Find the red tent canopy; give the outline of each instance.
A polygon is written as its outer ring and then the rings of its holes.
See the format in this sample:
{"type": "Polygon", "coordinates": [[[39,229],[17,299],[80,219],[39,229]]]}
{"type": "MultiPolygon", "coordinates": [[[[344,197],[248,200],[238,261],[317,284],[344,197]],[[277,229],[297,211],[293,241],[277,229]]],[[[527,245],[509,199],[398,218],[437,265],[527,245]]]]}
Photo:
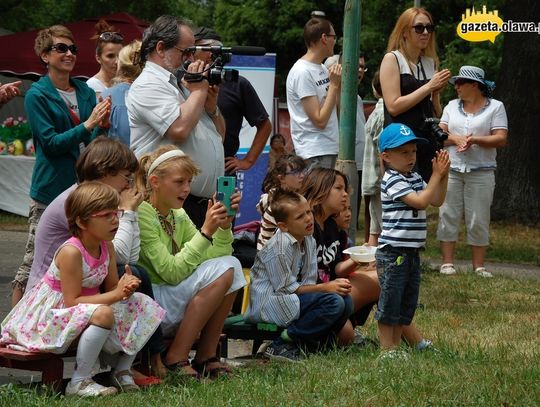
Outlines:
{"type": "MultiPolygon", "coordinates": [[[[78,22],[63,24],[72,31],[79,50],[76,64],[71,76],[82,76],[87,78],[96,74],[99,70],[99,65],[95,58],[95,41],[89,40],[95,33],[94,25],[101,19],[105,20],[124,36],[124,45],[135,39],[141,39],[144,30],[149,24],[123,12],[95,18],[89,18],[78,22]]],[[[18,76],[36,75],[40,76],[46,73],[45,66],[34,52],[34,42],[39,30],[17,33],[0,37],[0,49],[4,52],[0,52],[0,73],[18,76]]]]}

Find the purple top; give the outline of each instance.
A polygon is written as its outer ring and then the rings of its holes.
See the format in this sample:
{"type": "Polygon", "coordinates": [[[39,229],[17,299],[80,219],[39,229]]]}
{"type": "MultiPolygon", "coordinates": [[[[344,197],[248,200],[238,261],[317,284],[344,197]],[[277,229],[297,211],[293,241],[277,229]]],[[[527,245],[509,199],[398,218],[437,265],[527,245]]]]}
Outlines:
{"type": "Polygon", "coordinates": [[[63,192],[55,199],[48,206],[42,215],[37,227],[35,235],[34,250],[34,257],[26,289],[26,293],[39,282],[45,274],[51,263],[55,253],[59,247],[71,237],[65,213],[64,205],[69,194],[77,187],[76,183],[63,192]]]}

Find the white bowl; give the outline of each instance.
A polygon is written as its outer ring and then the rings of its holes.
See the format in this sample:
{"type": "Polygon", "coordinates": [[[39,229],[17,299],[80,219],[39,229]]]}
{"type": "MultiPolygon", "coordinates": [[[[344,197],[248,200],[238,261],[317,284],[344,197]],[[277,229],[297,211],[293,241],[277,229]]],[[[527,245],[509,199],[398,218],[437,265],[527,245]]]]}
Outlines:
{"type": "Polygon", "coordinates": [[[363,263],[367,263],[375,261],[375,253],[377,248],[373,246],[355,246],[347,249],[342,252],[346,254],[349,254],[352,260],[356,262],[363,263]]]}

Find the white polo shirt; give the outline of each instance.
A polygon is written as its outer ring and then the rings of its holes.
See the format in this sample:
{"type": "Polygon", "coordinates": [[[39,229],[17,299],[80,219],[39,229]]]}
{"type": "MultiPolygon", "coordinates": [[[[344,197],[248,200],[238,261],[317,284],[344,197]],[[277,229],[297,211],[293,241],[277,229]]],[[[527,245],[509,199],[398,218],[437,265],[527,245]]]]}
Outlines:
{"type": "Polygon", "coordinates": [[[178,87],[176,77],[162,67],[154,63],[147,61],[141,74],[132,84],[126,98],[130,128],[130,145],[137,157],[146,153],[151,152],[164,145],[175,144],[194,160],[201,170],[200,174],[194,178],[191,188],[192,194],[199,197],[211,198],[216,189],[216,180],[218,176],[224,175],[224,152],[222,139],[210,117],[204,111],[198,122],[185,141],[181,142],[175,142],[164,137],[165,132],[181,114],[180,106],[190,96],[187,89],[178,87]]]}

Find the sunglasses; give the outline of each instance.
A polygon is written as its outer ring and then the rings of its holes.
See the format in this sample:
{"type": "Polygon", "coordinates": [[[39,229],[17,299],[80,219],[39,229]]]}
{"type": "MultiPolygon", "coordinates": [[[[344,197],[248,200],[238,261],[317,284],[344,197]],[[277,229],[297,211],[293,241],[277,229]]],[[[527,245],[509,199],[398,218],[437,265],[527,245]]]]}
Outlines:
{"type": "Polygon", "coordinates": [[[428,33],[433,33],[435,29],[435,26],[431,24],[424,25],[420,24],[417,24],[412,27],[417,34],[423,34],[426,30],[427,32],[428,33]]]}
{"type": "Polygon", "coordinates": [[[104,32],[99,35],[99,39],[106,42],[112,42],[119,43],[123,42],[124,37],[119,33],[117,32],[104,32]]]}
{"type": "Polygon", "coordinates": [[[68,50],[74,55],[76,55],[78,51],[76,44],[68,45],[64,43],[55,43],[57,44],[53,44],[50,48],[50,50],[54,50],[59,53],[63,54],[68,52],[68,50]]]}
{"type": "Polygon", "coordinates": [[[121,209],[117,209],[119,210],[116,210],[101,212],[95,214],[89,215],[92,217],[97,217],[106,219],[107,221],[111,221],[115,218],[116,218],[120,219],[123,215],[125,210],[121,209]]]}
{"type": "Polygon", "coordinates": [[[181,52],[182,56],[187,58],[188,57],[193,56],[195,52],[195,47],[189,47],[185,49],[182,49],[176,46],[172,46],[176,49],[181,52]]]}

